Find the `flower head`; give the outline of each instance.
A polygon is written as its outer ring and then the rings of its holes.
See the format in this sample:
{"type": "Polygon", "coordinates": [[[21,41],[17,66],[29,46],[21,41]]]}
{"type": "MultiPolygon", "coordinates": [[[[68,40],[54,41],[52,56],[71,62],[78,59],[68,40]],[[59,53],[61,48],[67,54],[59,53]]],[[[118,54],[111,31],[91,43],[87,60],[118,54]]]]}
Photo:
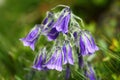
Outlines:
{"type": "Polygon", "coordinates": [[[39,25],[35,25],[35,26],[28,34],[25,38],[21,38],[20,40],[22,41],[24,46],[30,46],[30,47],[33,51],[35,48],[35,44],[39,36],[40,32],[40,26],[39,25]]]}
{"type": "Polygon", "coordinates": [[[51,57],[45,65],[48,69],[54,69],[58,71],[62,71],[62,53],[60,49],[56,49],[56,52],[55,50],[54,55],[53,53],[51,57]]]}
{"type": "Polygon", "coordinates": [[[80,49],[80,53],[83,55],[87,55],[92,54],[99,49],[97,48],[99,47],[97,47],[93,38],[91,34],[87,31],[81,31],[80,40],[79,41],[80,49]]]}
{"type": "Polygon", "coordinates": [[[62,48],[64,56],[63,58],[64,62],[63,60],[64,64],[70,63],[69,64],[73,65],[74,63],[73,57],[72,54],[72,48],[70,44],[68,43],[66,44],[64,44],[63,48],[62,48]]]}
{"type": "Polygon", "coordinates": [[[58,19],[53,26],[54,27],[55,27],[58,32],[67,33],[68,31],[68,27],[71,15],[71,13],[70,8],[67,8],[63,9],[63,10],[61,14],[58,19]]]}

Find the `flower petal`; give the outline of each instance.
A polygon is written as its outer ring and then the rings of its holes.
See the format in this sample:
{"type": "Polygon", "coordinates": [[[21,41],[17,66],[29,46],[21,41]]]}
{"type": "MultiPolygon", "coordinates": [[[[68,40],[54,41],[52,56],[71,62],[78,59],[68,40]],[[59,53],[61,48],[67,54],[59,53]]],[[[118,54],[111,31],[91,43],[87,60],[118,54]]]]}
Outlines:
{"type": "Polygon", "coordinates": [[[59,35],[59,31],[58,33],[57,30],[55,28],[51,29],[51,30],[47,35],[49,41],[55,40],[58,36],[59,35]]]}
{"type": "Polygon", "coordinates": [[[67,62],[67,53],[66,46],[64,44],[63,49],[62,47],[64,57],[63,58],[63,63],[66,64],[67,62]]]}
{"type": "Polygon", "coordinates": [[[70,45],[68,47],[68,63],[72,65],[74,64],[72,52],[72,49],[70,45]]]}

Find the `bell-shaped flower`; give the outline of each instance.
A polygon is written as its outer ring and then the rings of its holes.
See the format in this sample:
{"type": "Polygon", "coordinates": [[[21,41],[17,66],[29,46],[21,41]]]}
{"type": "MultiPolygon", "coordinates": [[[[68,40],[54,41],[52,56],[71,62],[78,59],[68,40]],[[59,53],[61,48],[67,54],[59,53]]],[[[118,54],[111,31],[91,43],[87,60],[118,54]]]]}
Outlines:
{"type": "Polygon", "coordinates": [[[53,26],[53,29],[55,27],[58,32],[67,33],[68,32],[68,28],[71,16],[71,13],[70,8],[67,8],[63,9],[63,10],[57,20],[53,26]]]}
{"type": "Polygon", "coordinates": [[[46,70],[48,69],[44,66],[46,59],[46,53],[43,53],[43,52],[39,54],[35,59],[34,63],[32,67],[33,68],[37,70],[46,70]]]}
{"type": "Polygon", "coordinates": [[[46,62],[45,66],[49,69],[54,69],[58,71],[62,71],[62,54],[61,50],[57,49],[52,55],[50,59],[46,62]]]}
{"type": "Polygon", "coordinates": [[[24,46],[30,46],[30,47],[33,51],[35,48],[35,44],[39,37],[40,31],[40,25],[35,25],[35,27],[30,31],[26,37],[20,39],[23,43],[24,46]]]}
{"type": "Polygon", "coordinates": [[[69,63],[69,64],[73,65],[74,63],[72,52],[72,48],[70,44],[69,43],[65,43],[67,44],[64,44],[62,49],[63,51],[63,56],[64,54],[63,59],[63,63],[65,64],[69,63]]]}
{"type": "Polygon", "coordinates": [[[65,80],[69,80],[70,76],[71,73],[69,64],[67,64],[66,69],[66,71],[65,80]]]}
{"type": "Polygon", "coordinates": [[[47,12],[47,14],[43,21],[42,22],[43,25],[48,25],[49,24],[51,20],[53,20],[54,15],[53,14],[52,12],[47,12]]]}
{"type": "Polygon", "coordinates": [[[57,28],[53,28],[54,22],[54,16],[52,12],[50,12],[46,15],[48,16],[43,20],[42,24],[43,24],[42,34],[46,36],[50,42],[51,41],[54,40],[58,37],[59,33],[56,29],[57,28]]]}
{"type": "Polygon", "coordinates": [[[47,12],[47,14],[43,21],[42,20],[41,27],[42,25],[41,29],[42,27],[42,32],[40,32],[44,35],[48,35],[47,34],[51,29],[54,22],[54,16],[52,12],[47,12]]]}
{"type": "Polygon", "coordinates": [[[88,65],[88,68],[85,72],[85,76],[90,80],[96,80],[96,78],[94,70],[92,66],[90,65],[88,65]]]}
{"type": "Polygon", "coordinates": [[[80,68],[83,68],[84,67],[84,63],[83,56],[82,55],[78,55],[78,64],[80,68]]]}
{"type": "Polygon", "coordinates": [[[99,49],[96,45],[94,40],[91,34],[87,31],[81,31],[80,40],[79,38],[80,51],[81,55],[84,55],[82,56],[87,55],[88,55],[92,54],[99,49]]]}
{"type": "Polygon", "coordinates": [[[53,28],[49,31],[51,32],[48,32],[47,37],[49,41],[55,40],[59,35],[59,32],[55,29],[57,28],[53,28]]]}

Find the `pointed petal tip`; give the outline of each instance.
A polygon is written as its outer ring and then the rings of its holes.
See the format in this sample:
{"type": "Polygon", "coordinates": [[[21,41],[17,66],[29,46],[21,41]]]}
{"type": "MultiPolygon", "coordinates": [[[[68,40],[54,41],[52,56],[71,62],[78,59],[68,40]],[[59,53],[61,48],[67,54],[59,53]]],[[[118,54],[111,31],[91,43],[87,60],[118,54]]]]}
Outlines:
{"type": "Polygon", "coordinates": [[[70,62],[69,63],[69,64],[74,65],[74,62],[72,61],[70,62]]]}
{"type": "Polygon", "coordinates": [[[27,42],[24,38],[20,38],[22,39],[18,39],[23,43],[24,46],[29,46],[30,44],[30,42],[27,42]]]}
{"type": "Polygon", "coordinates": [[[48,41],[52,41],[55,40],[49,37],[47,37],[48,41]]]}
{"type": "Polygon", "coordinates": [[[42,69],[38,67],[32,66],[32,68],[36,70],[41,71],[42,69]]]}
{"type": "Polygon", "coordinates": [[[57,66],[54,68],[58,71],[62,71],[62,67],[58,66],[57,66]]]}
{"type": "Polygon", "coordinates": [[[99,49],[99,47],[97,45],[95,49],[97,52],[99,49]]]}
{"type": "Polygon", "coordinates": [[[34,44],[31,44],[30,47],[34,52],[35,48],[34,44]]]}

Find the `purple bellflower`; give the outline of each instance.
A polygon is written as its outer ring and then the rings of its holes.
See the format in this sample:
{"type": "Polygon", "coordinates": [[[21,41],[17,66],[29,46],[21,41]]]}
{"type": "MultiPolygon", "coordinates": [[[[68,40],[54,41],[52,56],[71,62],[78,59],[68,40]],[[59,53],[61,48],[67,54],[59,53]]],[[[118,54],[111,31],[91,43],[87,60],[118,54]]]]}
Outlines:
{"type": "Polygon", "coordinates": [[[38,55],[35,61],[33,66],[32,67],[32,68],[40,71],[41,70],[46,70],[48,69],[44,66],[45,60],[46,62],[46,57],[44,56],[43,55],[42,53],[39,57],[38,55]]]}
{"type": "Polygon", "coordinates": [[[51,57],[45,65],[48,69],[54,69],[58,71],[62,71],[62,54],[61,50],[59,50],[57,49],[52,55],[51,57]]]}
{"type": "Polygon", "coordinates": [[[96,80],[95,74],[92,67],[90,67],[90,72],[89,76],[88,76],[90,80],[96,80]]]}
{"type": "Polygon", "coordinates": [[[79,39],[80,51],[81,55],[84,55],[82,56],[87,55],[88,55],[92,54],[99,49],[96,45],[94,40],[91,34],[87,31],[81,31],[80,40],[79,39]]]}
{"type": "Polygon", "coordinates": [[[72,54],[72,46],[71,48],[70,44],[65,44],[62,49],[63,51],[64,56],[63,59],[64,64],[67,64],[68,63],[72,65],[74,64],[74,62],[72,54]]]}
{"type": "Polygon", "coordinates": [[[42,22],[43,25],[45,25],[51,22],[51,19],[52,21],[54,17],[52,12],[47,12],[47,16],[45,18],[42,22]]]}
{"type": "Polygon", "coordinates": [[[40,34],[40,26],[39,25],[35,25],[35,26],[28,34],[25,38],[21,38],[20,40],[22,41],[24,46],[30,46],[30,47],[34,52],[35,46],[35,44],[38,39],[38,38],[40,34]]]}
{"type": "Polygon", "coordinates": [[[48,34],[47,35],[48,40],[51,41],[56,39],[59,35],[59,32],[55,29],[57,28],[52,28],[48,34]]]}
{"type": "Polygon", "coordinates": [[[95,72],[94,71],[91,65],[88,65],[88,69],[89,70],[85,71],[85,75],[88,79],[89,77],[89,80],[96,80],[95,72]]]}
{"type": "Polygon", "coordinates": [[[37,70],[47,70],[47,69],[44,65],[44,64],[46,60],[46,53],[43,54],[42,52],[41,54],[38,55],[40,56],[37,56],[32,67],[33,68],[37,70]]]}
{"type": "Polygon", "coordinates": [[[63,9],[63,10],[61,14],[53,26],[54,27],[55,27],[58,32],[67,33],[68,31],[68,27],[71,16],[71,13],[70,8],[67,8],[63,9]]]}
{"type": "Polygon", "coordinates": [[[59,32],[55,29],[57,28],[51,28],[51,27],[53,24],[54,23],[53,20],[48,24],[48,28],[44,28],[46,29],[43,31],[47,31],[45,32],[45,36],[47,36],[48,40],[51,41],[56,39],[59,35],[59,32]]]}
{"type": "Polygon", "coordinates": [[[78,64],[80,68],[83,68],[84,67],[84,63],[83,56],[82,55],[78,55],[78,64]]]}
{"type": "Polygon", "coordinates": [[[51,29],[54,22],[53,15],[53,13],[52,12],[48,12],[46,17],[45,18],[42,22],[41,24],[42,26],[42,34],[46,36],[47,34],[51,29]]]}
{"type": "Polygon", "coordinates": [[[74,32],[73,35],[75,39],[76,46],[76,50],[78,55],[78,64],[80,68],[83,68],[84,66],[83,56],[81,55],[79,50],[78,39],[77,41],[78,36],[77,32],[74,32]]]}
{"type": "Polygon", "coordinates": [[[57,28],[53,28],[54,22],[54,18],[53,20],[54,17],[52,12],[49,12],[47,16],[43,21],[42,24],[44,25],[42,31],[42,32],[48,39],[50,41],[54,40],[58,37],[59,33],[56,29],[57,28]]]}
{"type": "Polygon", "coordinates": [[[65,80],[69,80],[70,74],[71,73],[69,64],[67,64],[66,69],[66,71],[65,80]]]}

